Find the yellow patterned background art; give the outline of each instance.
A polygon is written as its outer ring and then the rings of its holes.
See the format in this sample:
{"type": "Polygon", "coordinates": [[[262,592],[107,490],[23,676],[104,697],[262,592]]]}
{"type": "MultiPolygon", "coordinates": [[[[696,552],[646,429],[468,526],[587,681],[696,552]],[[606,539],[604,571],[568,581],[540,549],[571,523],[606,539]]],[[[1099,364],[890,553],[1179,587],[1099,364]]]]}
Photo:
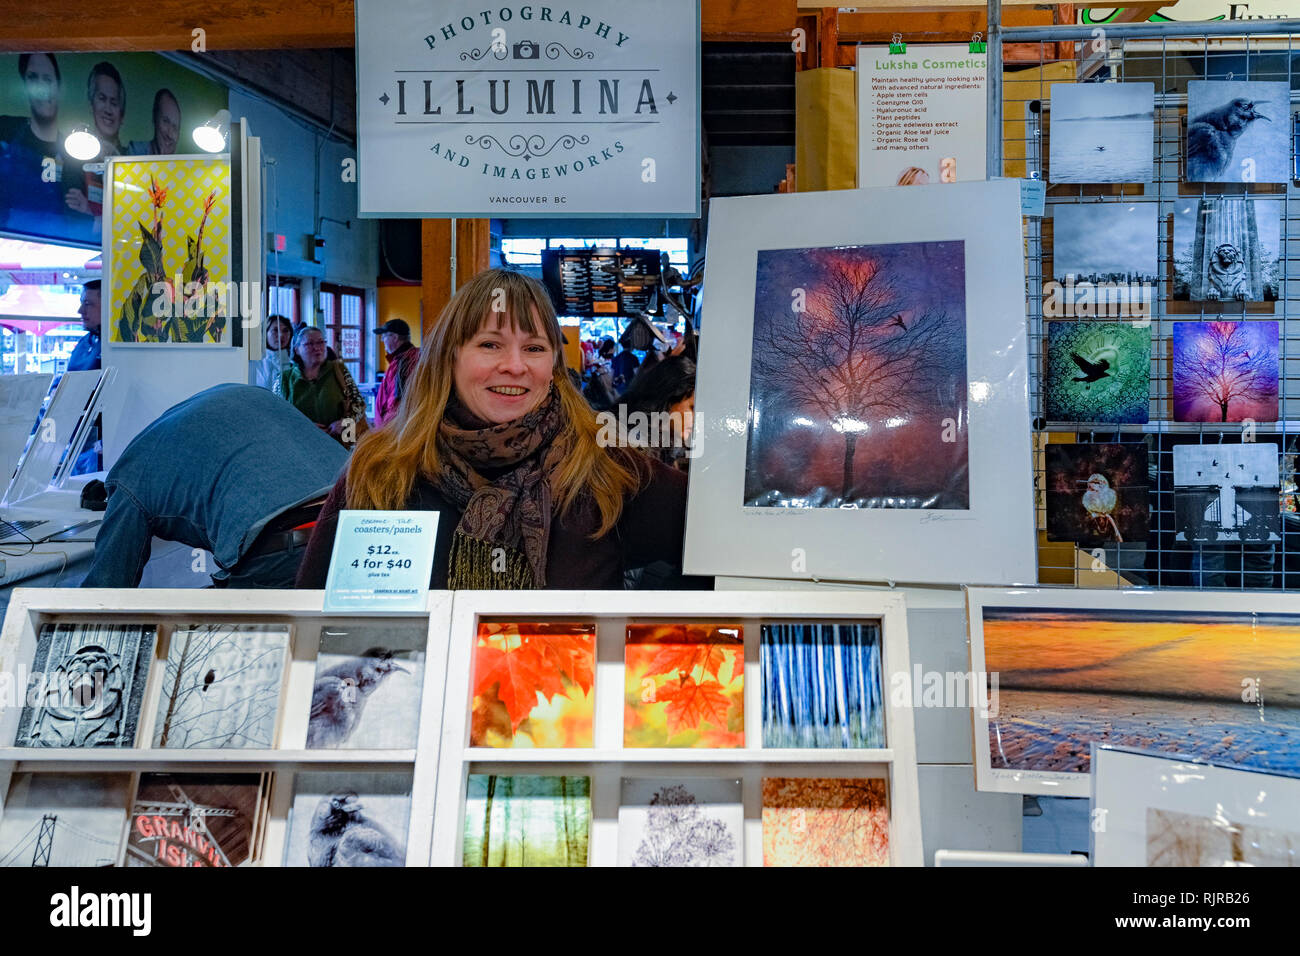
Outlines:
{"type": "Polygon", "coordinates": [[[113,164],[112,247],[107,336],[116,343],[228,344],[232,318],[238,311],[240,299],[232,281],[231,194],[229,160],[228,159],[123,160],[113,164]]]}

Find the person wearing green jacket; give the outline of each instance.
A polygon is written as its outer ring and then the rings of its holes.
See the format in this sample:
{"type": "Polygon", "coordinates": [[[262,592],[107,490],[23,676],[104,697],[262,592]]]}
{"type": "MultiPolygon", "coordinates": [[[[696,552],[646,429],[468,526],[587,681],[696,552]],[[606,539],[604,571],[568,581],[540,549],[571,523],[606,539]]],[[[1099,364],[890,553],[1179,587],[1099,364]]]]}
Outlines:
{"type": "Polygon", "coordinates": [[[355,381],[342,361],[328,358],[328,351],[322,330],[304,324],[295,335],[292,342],[292,364],[282,372],[281,384],[284,397],[320,428],[345,444],[353,444],[368,427],[365,402],[355,381]]]}

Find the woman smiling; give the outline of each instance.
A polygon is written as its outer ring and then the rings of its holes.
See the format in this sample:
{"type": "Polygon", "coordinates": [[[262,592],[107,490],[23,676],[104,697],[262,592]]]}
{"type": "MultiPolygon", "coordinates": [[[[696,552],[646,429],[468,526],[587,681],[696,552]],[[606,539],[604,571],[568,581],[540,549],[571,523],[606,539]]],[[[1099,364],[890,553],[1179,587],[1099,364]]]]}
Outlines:
{"type": "Polygon", "coordinates": [[[561,332],[545,287],[522,274],[496,268],[479,274],[460,289],[437,320],[394,419],[362,440],[322,511],[298,577],[298,587],[323,588],[340,508],[440,511],[431,588],[622,588],[624,570],[660,560],[680,564],[685,510],[685,477],[631,449],[600,446],[595,415],[571,382],[563,362],[561,332]]]}

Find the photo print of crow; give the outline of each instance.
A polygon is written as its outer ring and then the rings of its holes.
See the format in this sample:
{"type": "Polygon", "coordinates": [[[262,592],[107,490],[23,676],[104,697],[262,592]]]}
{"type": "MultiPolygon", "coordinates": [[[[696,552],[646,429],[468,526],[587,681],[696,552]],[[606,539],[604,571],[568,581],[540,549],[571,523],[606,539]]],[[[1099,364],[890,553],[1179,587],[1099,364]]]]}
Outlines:
{"type": "Polygon", "coordinates": [[[395,672],[409,674],[408,670],[394,661],[392,650],[377,647],[367,650],[363,656],[332,667],[318,674],[314,685],[307,739],[307,749],[324,749],[348,746],[350,738],[360,722],[368,699],[395,672]]]}
{"type": "Polygon", "coordinates": [[[321,799],[313,815],[308,846],[308,864],[312,867],[399,867],[405,865],[406,851],[404,842],[394,836],[378,821],[368,815],[365,804],[353,790],[339,790],[321,799]]]}
{"type": "Polygon", "coordinates": [[[302,772],[293,774],[293,799],[287,822],[288,828],[282,866],[289,867],[399,867],[405,864],[407,835],[409,831],[412,777],[409,772],[302,772]]]}
{"type": "Polygon", "coordinates": [[[1186,145],[1186,181],[1191,182],[1285,182],[1289,177],[1289,133],[1290,129],[1289,84],[1285,82],[1211,81],[1189,81],[1186,145]]]}
{"type": "Polygon", "coordinates": [[[1047,330],[1044,384],[1044,413],[1049,422],[1146,423],[1149,417],[1151,350],[1151,330],[1139,324],[1126,322],[1074,322],[1053,321],[1045,323],[1047,330]]]}
{"type": "Polygon", "coordinates": [[[408,749],[416,747],[423,682],[423,665],[427,635],[425,627],[409,624],[328,626],[321,629],[306,741],[307,749],[408,749]]]}

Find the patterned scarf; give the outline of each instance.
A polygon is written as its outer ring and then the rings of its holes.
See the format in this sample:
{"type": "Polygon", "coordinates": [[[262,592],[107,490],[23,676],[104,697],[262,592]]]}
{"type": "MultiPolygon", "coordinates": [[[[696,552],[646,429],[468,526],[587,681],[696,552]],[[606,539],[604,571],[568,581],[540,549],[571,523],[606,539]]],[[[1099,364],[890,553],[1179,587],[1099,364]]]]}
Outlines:
{"type": "Polygon", "coordinates": [[[567,451],[567,443],[558,439],[564,422],[561,403],[553,385],[536,409],[515,421],[494,425],[481,421],[453,398],[438,429],[439,472],[436,486],[464,512],[454,534],[448,578],[450,589],[528,589],[544,587],[552,508],[551,482],[567,451]]]}

